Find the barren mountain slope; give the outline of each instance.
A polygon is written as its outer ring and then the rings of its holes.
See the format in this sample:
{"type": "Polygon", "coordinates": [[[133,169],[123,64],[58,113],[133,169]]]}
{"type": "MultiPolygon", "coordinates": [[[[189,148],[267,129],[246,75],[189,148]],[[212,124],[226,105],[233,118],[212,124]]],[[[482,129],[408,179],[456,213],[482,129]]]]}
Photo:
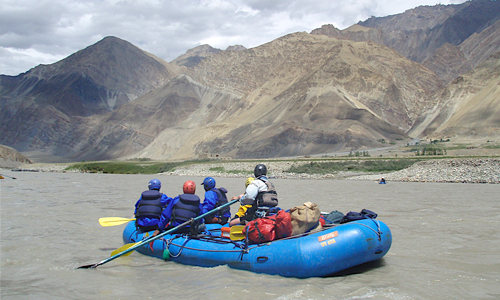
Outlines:
{"type": "Polygon", "coordinates": [[[500,1],[474,0],[457,5],[420,6],[406,11],[400,14],[384,17],[373,17],[341,31],[330,25],[325,25],[310,32],[314,34],[319,34],[356,41],[371,41],[385,45],[397,51],[409,59],[423,64],[437,75],[446,85],[457,77],[473,68],[494,53],[500,50],[500,42],[498,37],[500,33],[498,21],[500,21],[500,1]]]}
{"type": "Polygon", "coordinates": [[[417,7],[406,11],[400,14],[383,18],[371,18],[358,24],[368,27],[380,29],[384,34],[384,44],[388,46],[414,61],[421,62],[432,56],[437,49],[446,43],[458,46],[470,36],[474,34],[482,31],[500,19],[500,4],[498,1],[482,0],[474,0],[456,5],[446,5],[424,6],[417,7]]]}
{"type": "MultiPolygon", "coordinates": [[[[227,102],[225,118],[218,118],[210,103],[201,102],[201,108],[213,114],[213,118],[205,118],[205,127],[188,130],[185,122],[177,126],[183,128],[182,135],[172,128],[167,129],[138,156],[162,155],[156,158],[184,158],[203,153],[216,153],[236,157],[261,157],[298,155],[338,149],[349,149],[376,145],[379,139],[405,138],[404,130],[409,129],[422,110],[432,103],[431,92],[439,88],[435,75],[419,65],[408,60],[387,47],[375,44],[341,41],[322,36],[317,36],[304,33],[295,33],[253,49],[232,53],[226,52],[208,57],[188,73],[204,86],[231,94],[237,101],[227,102]],[[183,146],[174,153],[167,145],[172,143],[183,146]],[[182,136],[190,136],[183,144],[182,136]]],[[[197,117],[196,124],[203,125],[197,117]]]]}
{"type": "Polygon", "coordinates": [[[364,41],[367,42],[374,42],[379,44],[384,45],[384,34],[381,29],[362,26],[358,24],[353,25],[343,30],[340,30],[329,24],[326,25],[321,25],[323,27],[312,30],[310,34],[317,35],[324,35],[332,37],[339,39],[355,41],[360,42],[364,41]]]}
{"type": "MultiPolygon", "coordinates": [[[[445,43],[449,41],[440,34],[443,29],[443,24],[460,10],[461,6],[457,5],[438,5],[436,6],[421,6],[411,9],[399,14],[382,18],[373,17],[363,22],[358,23],[358,25],[380,30],[383,36],[383,44],[397,51],[406,57],[414,61],[421,62],[434,53],[435,50],[445,43]]],[[[452,33],[448,38],[454,38],[452,33]]]]}
{"type": "Polygon", "coordinates": [[[449,83],[459,76],[467,72],[481,63],[490,56],[500,50],[500,19],[495,23],[479,33],[474,33],[458,46],[447,43],[437,49],[433,56],[424,61],[423,65],[427,67],[438,75],[444,82],[449,83]]]}
{"type": "Polygon", "coordinates": [[[242,96],[248,105],[247,110],[257,105],[268,110],[281,103],[277,100],[287,101],[296,94],[305,93],[312,87],[321,90],[334,88],[356,103],[357,108],[367,108],[384,120],[407,131],[418,115],[428,106],[433,106],[431,94],[440,88],[437,77],[419,64],[413,63],[387,47],[372,43],[341,41],[321,36],[304,33],[294,33],[253,49],[232,53],[223,53],[208,58],[191,71],[191,77],[204,84],[242,96]],[[288,97],[279,96],[288,90],[288,97]],[[299,91],[290,94],[290,89],[299,91]]]}
{"type": "MultiPolygon", "coordinates": [[[[183,54],[178,57],[172,61],[171,60],[171,65],[175,65],[181,67],[186,67],[188,68],[193,67],[200,63],[203,60],[208,57],[218,53],[222,51],[222,50],[215,48],[205,44],[206,45],[201,45],[194,48],[188,50],[183,54]]],[[[225,51],[241,51],[247,49],[241,45],[234,45],[232,46],[228,46],[225,51]]]]}
{"type": "Polygon", "coordinates": [[[77,117],[106,113],[164,84],[174,77],[175,73],[166,62],[147,53],[127,42],[114,37],[107,37],[99,42],[64,59],[51,65],[41,65],[25,73],[15,76],[0,76],[0,142],[21,151],[34,151],[40,149],[44,151],[61,153],[71,156],[77,149],[73,150],[71,140],[75,138],[87,139],[81,136],[71,136],[72,132],[86,132],[78,129],[79,124],[87,129],[87,121],[77,117]]]}
{"type": "Polygon", "coordinates": [[[0,95],[9,99],[22,99],[26,101],[34,100],[41,105],[51,105],[67,115],[85,116],[102,113],[106,113],[163,85],[177,75],[174,70],[167,62],[152,55],[121,39],[114,37],[107,37],[97,43],[77,52],[62,60],[50,65],[40,65],[25,73],[15,76],[0,76],[0,95]]]}
{"type": "Polygon", "coordinates": [[[412,131],[412,134],[418,134],[432,138],[466,138],[470,139],[488,137],[495,138],[500,134],[500,51],[482,63],[477,67],[466,74],[458,78],[445,89],[438,98],[439,102],[435,108],[433,113],[420,120],[412,131]]]}
{"type": "Polygon", "coordinates": [[[209,45],[201,45],[187,51],[185,54],[181,55],[171,62],[171,63],[179,66],[190,67],[197,65],[200,62],[207,57],[218,53],[223,50],[214,48],[209,45]]]}
{"type": "Polygon", "coordinates": [[[209,88],[194,82],[187,76],[183,75],[173,79],[166,85],[137,99],[126,104],[106,115],[97,115],[83,118],[79,117],[69,118],[60,113],[58,119],[52,118],[52,125],[42,122],[36,132],[43,132],[52,138],[52,142],[35,138],[29,139],[31,144],[29,149],[44,149],[47,153],[52,155],[66,157],[76,161],[83,160],[93,160],[114,159],[122,157],[139,157],[135,154],[147,146],[164,130],[168,129],[171,133],[166,140],[166,145],[162,145],[155,154],[147,157],[157,157],[177,151],[183,143],[190,140],[188,133],[209,122],[213,122],[228,115],[232,111],[230,107],[238,107],[237,98],[232,95],[209,88]],[[174,142],[177,136],[180,142],[174,142]]]}
{"type": "Polygon", "coordinates": [[[465,55],[471,63],[473,67],[477,66],[480,63],[487,59],[492,55],[499,51],[500,51],[500,19],[493,24],[484,30],[479,33],[475,33],[469,37],[461,44],[460,43],[460,48],[465,55]]]}

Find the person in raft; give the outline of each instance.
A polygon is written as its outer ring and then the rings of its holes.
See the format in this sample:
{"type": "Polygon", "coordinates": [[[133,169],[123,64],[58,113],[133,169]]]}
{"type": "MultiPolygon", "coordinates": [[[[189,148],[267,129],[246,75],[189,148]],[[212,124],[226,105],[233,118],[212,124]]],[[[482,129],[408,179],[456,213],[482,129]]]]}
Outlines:
{"type": "MultiPolygon", "coordinates": [[[[204,214],[224,204],[228,203],[227,196],[226,197],[227,190],[223,187],[217,188],[215,187],[216,183],[215,179],[211,177],[206,177],[202,183],[200,183],[204,186],[205,192],[205,197],[203,202],[201,208],[200,214],[204,214]]],[[[220,210],[205,217],[205,224],[226,224],[229,219],[231,215],[229,205],[220,210]]]]}
{"type": "MultiPolygon", "coordinates": [[[[184,183],[183,188],[183,194],[176,196],[163,211],[153,236],[155,236],[164,231],[172,228],[200,215],[201,207],[200,198],[195,194],[196,186],[193,181],[189,180],[184,183]]],[[[184,233],[188,233],[191,231],[190,224],[178,230],[177,232],[184,233]]]]}
{"type": "Polygon", "coordinates": [[[148,184],[148,190],[141,193],[140,199],[136,202],[134,214],[136,218],[136,226],[142,231],[148,231],[155,230],[159,221],[161,214],[163,210],[169,203],[172,199],[165,194],[161,193],[160,194],[161,184],[160,180],[156,179],[151,179],[148,184]]]}
{"type": "Polygon", "coordinates": [[[259,164],[255,167],[254,172],[255,179],[250,183],[246,189],[245,193],[241,196],[234,196],[232,200],[239,198],[241,205],[251,205],[243,217],[240,217],[240,224],[244,225],[249,221],[266,216],[267,215],[275,210],[274,208],[278,209],[278,196],[274,185],[270,182],[266,176],[267,174],[267,167],[263,164],[259,164]]]}
{"type": "MultiPolygon", "coordinates": [[[[247,210],[253,206],[251,205],[240,205],[240,206],[237,213],[235,215],[231,220],[229,224],[229,226],[232,226],[241,224],[240,217],[241,219],[244,215],[245,216],[247,210]]],[[[252,177],[248,177],[246,180],[245,185],[245,190],[249,185],[249,184],[255,180],[256,179],[252,177]]],[[[244,194],[242,194],[237,198],[241,198],[244,194]]]]}

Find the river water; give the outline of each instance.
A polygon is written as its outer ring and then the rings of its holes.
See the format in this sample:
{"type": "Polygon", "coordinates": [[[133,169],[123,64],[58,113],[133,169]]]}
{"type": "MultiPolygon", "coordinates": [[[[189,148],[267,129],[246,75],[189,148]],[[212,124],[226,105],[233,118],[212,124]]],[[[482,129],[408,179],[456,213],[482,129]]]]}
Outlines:
{"type": "MultiPolygon", "coordinates": [[[[202,196],[201,177],[56,173],[13,172],[1,170],[2,174],[17,178],[0,180],[1,238],[1,299],[148,299],[425,299],[500,299],[500,185],[437,183],[406,183],[390,182],[384,186],[371,181],[329,180],[273,180],[280,198],[280,207],[287,209],[307,201],[317,203],[322,211],[359,211],[364,208],[375,211],[392,230],[393,244],[387,255],[380,261],[351,269],[339,275],[326,278],[298,279],[267,275],[232,269],[225,266],[206,268],[187,266],[145,256],[137,253],[111,261],[94,269],[74,269],[80,266],[96,263],[110,256],[113,250],[123,245],[121,234],[124,226],[101,227],[97,220],[102,217],[116,217],[133,218],[133,206],[151,178],[161,179],[163,192],[170,196],[180,194],[184,180],[193,179],[198,185],[197,195],[202,196]]],[[[230,197],[244,191],[244,178],[216,178],[218,186],[227,187],[230,197]]],[[[236,203],[232,208],[232,214],[236,209],[236,203]]]]}

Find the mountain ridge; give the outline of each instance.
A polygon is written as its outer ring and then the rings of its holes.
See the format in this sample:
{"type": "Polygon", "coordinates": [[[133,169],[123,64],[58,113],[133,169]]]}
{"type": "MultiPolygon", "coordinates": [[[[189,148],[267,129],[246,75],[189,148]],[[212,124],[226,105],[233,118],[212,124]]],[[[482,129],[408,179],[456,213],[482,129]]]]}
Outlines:
{"type": "Polygon", "coordinates": [[[474,19],[475,11],[468,17],[466,8],[484,4],[482,0],[457,5],[421,7],[396,15],[369,19],[341,31],[328,24],[309,33],[302,32],[292,33],[251,49],[235,46],[222,50],[204,45],[191,49],[174,61],[167,62],[116,37],[108,37],[52,65],[42,65],[17,76],[0,75],[0,143],[25,152],[39,153],[76,161],[137,158],[166,159],[190,159],[209,156],[241,158],[264,158],[306,155],[367,149],[381,147],[387,142],[404,141],[414,138],[477,137],[498,136],[500,125],[494,114],[500,98],[497,90],[500,20],[487,16],[481,17],[472,33],[460,37],[460,42],[442,42],[447,20],[458,14],[466,19],[474,19]],[[401,38],[401,28],[388,28],[389,24],[413,28],[412,41],[401,38]],[[395,46],[416,46],[401,53],[385,44],[388,36],[393,36],[395,46]],[[409,59],[415,51],[422,51],[419,63],[409,59]],[[429,38],[427,49],[421,45],[429,38]]]}
{"type": "Polygon", "coordinates": [[[331,24],[313,30],[310,34],[320,34],[338,38],[359,41],[369,41],[385,45],[406,57],[416,62],[421,63],[434,72],[447,84],[460,75],[470,70],[486,59],[492,54],[500,50],[499,36],[500,5],[499,1],[475,0],[458,4],[427,6],[420,6],[401,13],[385,17],[372,17],[343,30],[333,29],[331,24]],[[453,49],[454,55],[447,55],[446,51],[453,49]],[[482,44],[490,38],[490,45],[482,44]],[[481,37],[487,34],[491,37],[481,37]],[[454,49],[450,45],[459,47],[454,49]]]}

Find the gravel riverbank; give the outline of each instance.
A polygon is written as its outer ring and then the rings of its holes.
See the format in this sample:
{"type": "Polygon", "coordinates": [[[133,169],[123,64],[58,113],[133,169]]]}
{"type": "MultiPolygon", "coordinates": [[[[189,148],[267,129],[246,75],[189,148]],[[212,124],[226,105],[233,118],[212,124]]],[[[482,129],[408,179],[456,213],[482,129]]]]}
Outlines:
{"type": "MultiPolygon", "coordinates": [[[[421,161],[406,169],[394,172],[386,173],[368,174],[360,172],[339,172],[332,174],[308,174],[284,172],[291,167],[309,163],[308,161],[291,161],[265,162],[270,177],[287,179],[352,180],[379,180],[382,176],[388,181],[415,182],[449,182],[480,183],[500,183],[500,158],[457,158],[453,159],[438,159],[421,161]]],[[[178,176],[192,176],[233,177],[248,177],[253,175],[253,170],[256,164],[255,162],[214,162],[210,163],[196,164],[177,168],[175,171],[163,174],[178,176]]],[[[26,164],[18,168],[24,171],[57,172],[63,172],[69,164],[26,164]]]]}
{"type": "MultiPolygon", "coordinates": [[[[464,158],[462,159],[442,159],[421,161],[406,169],[394,172],[386,173],[368,174],[360,172],[339,172],[332,174],[308,174],[284,172],[293,166],[309,163],[304,161],[298,162],[270,162],[266,163],[269,172],[268,176],[287,179],[335,179],[358,180],[371,180],[378,181],[382,176],[388,181],[417,182],[456,182],[479,183],[500,183],[500,159],[488,158],[464,158]]],[[[256,163],[224,163],[223,167],[225,172],[212,171],[209,169],[215,169],[222,164],[215,164],[195,165],[178,169],[171,173],[171,175],[192,176],[235,177],[247,177],[252,175],[253,169],[256,163]],[[247,172],[239,172],[243,170],[247,172]]]]}
{"type": "Polygon", "coordinates": [[[421,161],[406,169],[385,174],[354,176],[346,179],[359,180],[379,180],[382,176],[388,181],[417,182],[439,182],[462,183],[500,183],[500,159],[478,158],[448,159],[421,161]]]}

